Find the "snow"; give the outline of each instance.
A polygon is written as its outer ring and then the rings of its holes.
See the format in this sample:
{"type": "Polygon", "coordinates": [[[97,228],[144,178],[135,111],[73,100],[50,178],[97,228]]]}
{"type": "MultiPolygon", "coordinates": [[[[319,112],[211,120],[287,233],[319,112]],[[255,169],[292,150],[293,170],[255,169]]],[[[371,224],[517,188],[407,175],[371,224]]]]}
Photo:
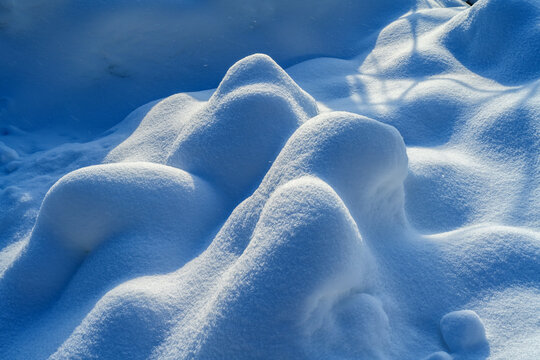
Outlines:
{"type": "MultiPolygon", "coordinates": [[[[0,163],[3,165],[14,161],[18,159],[19,157],[18,153],[13,149],[8,146],[2,142],[0,142],[0,163]]],[[[6,169],[9,171],[11,168],[6,169]]]]}
{"type": "Polygon", "coordinates": [[[533,0],[479,0],[472,7],[460,1],[413,0],[339,3],[331,2],[273,1],[248,5],[240,1],[74,2],[0,1],[0,49],[5,56],[0,61],[0,351],[8,359],[150,359],[488,359],[536,359],[540,357],[540,186],[539,5],[533,0]]]}
{"type": "Polygon", "coordinates": [[[483,76],[492,78],[503,84],[513,85],[537,79],[540,75],[540,60],[536,56],[527,56],[534,53],[540,46],[540,34],[538,30],[538,18],[540,14],[540,4],[534,0],[491,0],[479,2],[467,12],[462,13],[447,24],[442,42],[454,55],[461,62],[475,72],[483,76]]]}
{"type": "MultiPolygon", "coordinates": [[[[446,343],[451,350],[457,352],[473,352],[480,351],[488,347],[484,326],[476,313],[470,310],[463,310],[459,311],[455,311],[447,314],[441,319],[440,328],[441,326],[441,332],[446,343]]],[[[480,358],[483,355],[479,354],[480,358]]]]}
{"type": "Polygon", "coordinates": [[[436,352],[423,359],[424,360],[452,360],[452,358],[448,353],[441,351],[437,351],[439,352],[436,352]]]}
{"type": "MultiPolygon", "coordinates": [[[[180,92],[215,88],[228,68],[243,57],[259,52],[268,54],[285,67],[318,56],[353,57],[363,48],[366,30],[377,29],[385,25],[388,20],[399,16],[409,8],[437,3],[441,0],[398,0],[341,2],[337,7],[334,0],[318,0],[317,6],[306,0],[299,1],[273,0],[269,2],[251,2],[248,6],[243,0],[209,0],[202,2],[191,0],[128,1],[124,0],[101,1],[85,0],[1,0],[0,5],[0,53],[11,55],[0,57],[1,84],[0,113],[4,122],[29,130],[54,127],[56,131],[91,138],[117,123],[134,108],[150,101],[180,92]]],[[[460,0],[443,0],[444,3],[459,4],[460,0]]]]}

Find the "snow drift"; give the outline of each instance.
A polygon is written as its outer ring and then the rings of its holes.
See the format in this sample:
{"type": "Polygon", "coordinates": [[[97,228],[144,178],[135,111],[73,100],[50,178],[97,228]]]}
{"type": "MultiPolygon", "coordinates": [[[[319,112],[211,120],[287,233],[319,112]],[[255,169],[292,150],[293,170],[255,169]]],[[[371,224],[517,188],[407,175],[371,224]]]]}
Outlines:
{"type": "MultiPolygon", "coordinates": [[[[411,7],[424,6],[431,1],[401,0],[335,2],[331,0],[305,1],[275,0],[264,2],[209,0],[203,2],[187,0],[132,1],[118,0],[99,2],[84,0],[66,1],[16,0],[0,0],[0,53],[11,55],[0,57],[0,120],[28,130],[54,127],[57,132],[95,135],[117,123],[136,106],[176,92],[202,90],[216,87],[227,69],[242,57],[258,52],[266,53],[287,66],[318,56],[354,57],[369,39],[365,35],[366,29],[381,29],[391,17],[397,17],[411,7]]],[[[459,0],[444,0],[455,4],[459,0]]]]}
{"type": "MultiPolygon", "coordinates": [[[[533,359],[540,356],[538,314],[540,303],[540,226],[538,158],[540,105],[538,96],[537,5],[531,1],[481,0],[473,6],[445,7],[434,1],[407,3],[381,15],[348,50],[355,56],[349,60],[319,57],[283,70],[270,56],[255,53],[231,65],[216,90],[177,94],[142,106],[107,132],[87,143],[46,144],[17,128],[6,126],[0,151],[3,176],[0,203],[10,211],[0,219],[4,232],[0,257],[0,352],[9,359],[115,358],[204,359],[261,358],[328,359],[533,359]],[[494,17],[517,34],[502,33],[486,17],[494,17]],[[500,36],[516,37],[515,41],[499,42],[500,36]]],[[[360,36],[355,30],[332,28],[347,45],[360,36]]],[[[354,14],[343,13],[345,24],[354,24],[354,14]]],[[[288,4],[285,12],[293,13],[294,4],[288,4]]],[[[81,138],[87,137],[86,127],[81,127],[81,138]]],[[[273,54],[287,52],[278,46],[273,54]]]]}

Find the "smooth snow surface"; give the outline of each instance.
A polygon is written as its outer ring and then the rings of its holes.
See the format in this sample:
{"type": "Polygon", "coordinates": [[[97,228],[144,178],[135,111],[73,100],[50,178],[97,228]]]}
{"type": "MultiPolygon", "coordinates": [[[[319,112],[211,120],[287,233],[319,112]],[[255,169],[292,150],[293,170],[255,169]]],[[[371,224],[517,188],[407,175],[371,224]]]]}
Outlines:
{"type": "Polygon", "coordinates": [[[318,56],[352,57],[362,51],[373,39],[375,29],[379,29],[411,8],[434,6],[440,3],[460,4],[461,0],[406,0],[348,1],[318,0],[315,6],[311,0],[282,0],[260,1],[230,0],[155,0],[151,1],[105,0],[0,0],[0,112],[0,120],[27,130],[55,127],[56,131],[88,137],[106,129],[121,120],[127,113],[143,103],[181,91],[203,90],[215,87],[230,66],[243,57],[258,52],[269,54],[281,64],[287,66],[318,56]]]}
{"type": "Polygon", "coordinates": [[[0,355],[7,359],[463,359],[540,359],[540,6],[536,0],[481,0],[471,7],[460,1],[382,1],[332,2],[272,1],[244,7],[240,1],[72,2],[0,1],[0,50],[11,55],[0,60],[0,160],[0,355]],[[219,84],[216,89],[179,93],[141,106],[105,133],[91,135],[115,123],[116,117],[139,104],[181,90],[199,90],[219,84]]]}

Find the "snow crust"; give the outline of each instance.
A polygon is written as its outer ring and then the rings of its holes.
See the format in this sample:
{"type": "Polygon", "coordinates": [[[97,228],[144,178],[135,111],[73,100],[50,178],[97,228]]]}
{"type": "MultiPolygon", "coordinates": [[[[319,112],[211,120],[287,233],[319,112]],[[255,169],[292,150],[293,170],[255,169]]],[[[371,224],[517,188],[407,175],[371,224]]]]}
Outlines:
{"type": "Polygon", "coordinates": [[[338,6],[328,0],[319,5],[275,1],[243,8],[241,2],[175,3],[171,2],[49,3],[29,1],[0,3],[2,49],[9,49],[14,57],[0,61],[0,70],[8,79],[2,86],[0,156],[0,353],[8,359],[280,359],[535,359],[539,357],[540,255],[540,185],[539,4],[531,0],[480,0],[471,7],[459,1],[356,2],[338,6]],[[47,19],[64,19],[61,23],[44,26],[47,41],[71,24],[70,15],[79,14],[88,27],[60,39],[75,54],[90,54],[100,47],[116,51],[115,79],[100,79],[88,88],[82,74],[94,74],[95,57],[70,68],[64,79],[32,85],[30,81],[47,79],[49,71],[62,66],[56,53],[41,69],[31,68],[25,76],[15,60],[51,50],[50,44],[37,49],[28,43],[44,20],[35,18],[39,12],[47,19]],[[114,117],[137,104],[180,90],[197,90],[218,84],[218,88],[197,92],[182,92],[142,106],[103,134],[88,133],[114,123],[114,117]],[[226,11],[207,29],[181,33],[195,22],[214,18],[218,11],[226,11]],[[185,52],[181,56],[165,45],[179,40],[185,52]],[[261,29],[244,32],[254,15],[261,29]],[[133,22],[141,12],[149,12],[136,30],[133,22]],[[43,126],[53,113],[58,116],[48,132],[43,126]],[[80,39],[93,40],[83,49],[72,44],[80,39]],[[109,43],[102,35],[117,28],[109,43]],[[133,40],[116,49],[129,33],[133,40]],[[199,66],[201,59],[208,63],[208,72],[199,66]],[[59,113],[57,100],[68,104],[59,113]],[[273,18],[285,21],[281,31],[273,18]],[[261,49],[273,56],[252,54],[261,49]]]}

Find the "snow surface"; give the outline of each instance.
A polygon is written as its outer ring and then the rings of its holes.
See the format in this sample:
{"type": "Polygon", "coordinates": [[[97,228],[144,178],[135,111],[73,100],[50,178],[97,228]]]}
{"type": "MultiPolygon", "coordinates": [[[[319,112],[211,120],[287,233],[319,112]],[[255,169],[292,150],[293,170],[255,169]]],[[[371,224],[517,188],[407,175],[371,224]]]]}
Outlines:
{"type": "Polygon", "coordinates": [[[7,359],[304,359],[539,359],[540,355],[540,4],[534,0],[479,0],[472,7],[460,1],[422,0],[334,2],[270,1],[248,5],[240,1],[131,1],[0,1],[0,51],[0,110],[0,354],[7,359]],[[120,122],[119,116],[151,99],[120,122]]]}

